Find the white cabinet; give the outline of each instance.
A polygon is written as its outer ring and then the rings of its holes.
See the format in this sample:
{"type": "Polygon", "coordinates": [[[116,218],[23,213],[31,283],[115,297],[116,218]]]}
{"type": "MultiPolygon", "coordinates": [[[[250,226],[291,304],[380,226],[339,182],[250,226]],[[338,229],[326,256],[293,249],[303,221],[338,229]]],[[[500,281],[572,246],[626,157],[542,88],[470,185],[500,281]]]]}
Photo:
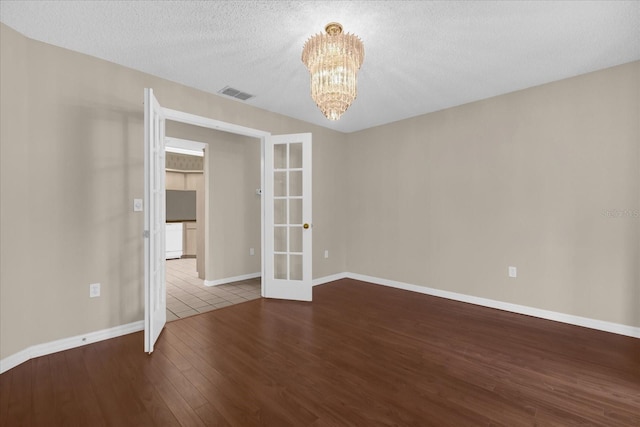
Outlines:
{"type": "Polygon", "coordinates": [[[172,259],[181,257],[183,253],[183,224],[180,222],[176,223],[166,223],[166,232],[165,236],[166,244],[166,259],[172,259]]]}

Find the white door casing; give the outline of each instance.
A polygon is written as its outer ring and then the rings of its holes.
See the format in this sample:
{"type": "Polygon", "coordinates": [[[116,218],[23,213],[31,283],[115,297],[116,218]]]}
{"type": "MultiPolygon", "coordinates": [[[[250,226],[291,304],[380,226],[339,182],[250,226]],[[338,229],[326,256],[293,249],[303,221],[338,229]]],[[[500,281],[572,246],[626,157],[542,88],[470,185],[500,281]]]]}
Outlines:
{"type": "Polygon", "coordinates": [[[148,353],[153,352],[155,344],[166,322],[165,243],[165,217],[166,213],[165,198],[165,150],[164,146],[165,132],[165,119],[162,108],[154,96],[152,89],[146,88],[144,94],[145,137],[144,150],[145,189],[144,210],[145,294],[145,314],[144,351],[148,353]]]}
{"type": "Polygon", "coordinates": [[[311,181],[312,147],[312,137],[310,133],[266,136],[264,146],[264,185],[263,190],[265,218],[263,279],[264,289],[264,297],[308,301],[312,300],[312,185],[311,181]]]}

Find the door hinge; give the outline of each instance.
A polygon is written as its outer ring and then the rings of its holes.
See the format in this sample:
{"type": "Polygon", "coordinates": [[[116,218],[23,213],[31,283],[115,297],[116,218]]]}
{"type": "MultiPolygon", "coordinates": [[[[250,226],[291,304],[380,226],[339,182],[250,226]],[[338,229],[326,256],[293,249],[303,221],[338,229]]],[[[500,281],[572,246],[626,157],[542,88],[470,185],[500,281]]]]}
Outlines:
{"type": "Polygon", "coordinates": [[[143,237],[145,238],[149,238],[150,236],[150,231],[148,230],[144,230],[143,233],[143,237]]]}

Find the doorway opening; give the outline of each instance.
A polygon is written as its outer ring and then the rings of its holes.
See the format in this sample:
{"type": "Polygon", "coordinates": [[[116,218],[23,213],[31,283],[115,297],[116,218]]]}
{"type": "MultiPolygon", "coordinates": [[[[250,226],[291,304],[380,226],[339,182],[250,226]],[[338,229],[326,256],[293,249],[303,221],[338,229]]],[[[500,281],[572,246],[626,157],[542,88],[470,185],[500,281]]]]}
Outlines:
{"type": "MultiPolygon", "coordinates": [[[[145,129],[144,154],[144,279],[145,305],[144,352],[152,353],[156,342],[166,323],[165,238],[165,140],[166,122],[171,121],[258,139],[260,147],[260,186],[257,191],[260,196],[261,295],[265,297],[308,301],[312,301],[311,248],[312,227],[311,216],[311,134],[272,135],[266,132],[162,107],[150,88],[145,88],[144,107],[145,129]]],[[[211,235],[219,235],[212,228],[212,214],[217,213],[212,207],[212,198],[205,193],[205,265],[205,277],[210,276],[212,269],[211,235]]],[[[205,180],[210,180],[205,167],[205,180]]]]}
{"type": "Polygon", "coordinates": [[[166,318],[168,322],[255,299],[261,298],[261,264],[260,260],[261,222],[260,196],[256,194],[256,187],[260,187],[260,143],[255,139],[224,135],[220,132],[171,122],[167,127],[167,133],[197,139],[198,141],[165,136],[166,240],[167,251],[165,268],[166,288],[166,318]],[[205,194],[209,197],[214,216],[205,218],[205,194]],[[205,235],[206,219],[210,221],[208,230],[218,235],[211,239],[205,235]],[[234,258],[236,265],[226,266],[224,258],[234,258]],[[210,241],[210,253],[205,255],[205,239],[210,241]],[[205,258],[213,258],[208,264],[208,275],[205,275],[205,258]]]}

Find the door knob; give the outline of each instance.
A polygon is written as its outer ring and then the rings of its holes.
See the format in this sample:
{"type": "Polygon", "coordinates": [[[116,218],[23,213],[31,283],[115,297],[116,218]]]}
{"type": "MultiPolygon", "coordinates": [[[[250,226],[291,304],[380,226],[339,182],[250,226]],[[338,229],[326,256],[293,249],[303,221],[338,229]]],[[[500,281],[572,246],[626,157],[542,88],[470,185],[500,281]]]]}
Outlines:
{"type": "Polygon", "coordinates": [[[308,223],[304,223],[303,227],[304,229],[308,229],[309,228],[309,224],[308,223]]]}

